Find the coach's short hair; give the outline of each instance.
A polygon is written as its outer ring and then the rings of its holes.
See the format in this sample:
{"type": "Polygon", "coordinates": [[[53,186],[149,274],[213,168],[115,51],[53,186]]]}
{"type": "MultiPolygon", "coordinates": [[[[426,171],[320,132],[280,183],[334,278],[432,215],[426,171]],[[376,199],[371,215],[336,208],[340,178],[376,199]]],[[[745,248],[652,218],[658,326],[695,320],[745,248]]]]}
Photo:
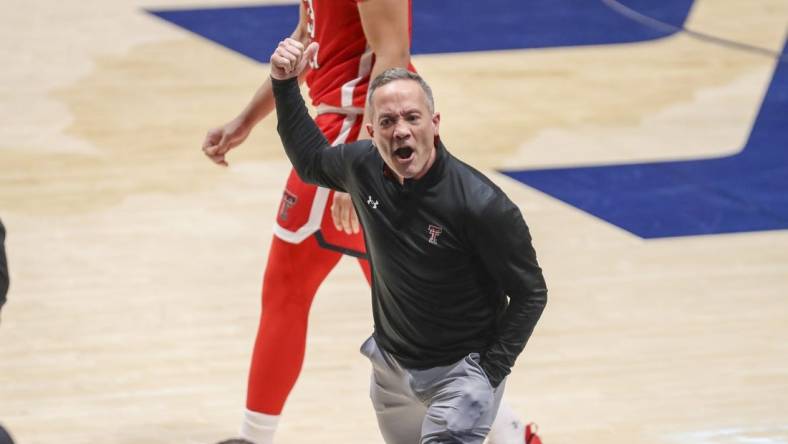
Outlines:
{"type": "Polygon", "coordinates": [[[397,80],[411,80],[417,82],[424,92],[427,99],[427,103],[430,113],[434,113],[435,109],[434,100],[431,88],[421,76],[404,68],[390,68],[379,75],[370,83],[368,98],[370,108],[372,108],[372,98],[375,91],[380,87],[397,80]]]}

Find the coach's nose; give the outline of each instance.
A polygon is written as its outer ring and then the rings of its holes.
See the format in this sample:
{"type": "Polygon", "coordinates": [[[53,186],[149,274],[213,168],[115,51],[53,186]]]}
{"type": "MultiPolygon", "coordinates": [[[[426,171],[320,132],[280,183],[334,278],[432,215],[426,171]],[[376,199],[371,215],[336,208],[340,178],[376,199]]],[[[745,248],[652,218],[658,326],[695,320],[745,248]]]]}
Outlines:
{"type": "Polygon", "coordinates": [[[410,130],[406,122],[403,121],[403,119],[399,119],[395,125],[394,130],[394,136],[396,140],[400,141],[407,140],[410,136],[410,130]]]}

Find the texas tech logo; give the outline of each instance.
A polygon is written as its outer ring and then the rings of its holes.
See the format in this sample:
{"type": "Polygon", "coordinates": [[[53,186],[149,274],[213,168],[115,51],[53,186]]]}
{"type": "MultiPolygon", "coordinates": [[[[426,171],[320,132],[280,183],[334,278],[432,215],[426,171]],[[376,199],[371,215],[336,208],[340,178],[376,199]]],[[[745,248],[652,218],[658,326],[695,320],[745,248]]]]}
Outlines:
{"type": "Polygon", "coordinates": [[[437,245],[437,238],[439,237],[443,230],[443,228],[439,226],[430,224],[428,227],[428,232],[429,236],[428,241],[430,244],[437,245]]]}
{"type": "Polygon", "coordinates": [[[282,200],[280,205],[279,214],[279,218],[283,221],[287,221],[288,217],[289,209],[295,205],[297,201],[297,196],[285,190],[283,194],[282,200]]]}

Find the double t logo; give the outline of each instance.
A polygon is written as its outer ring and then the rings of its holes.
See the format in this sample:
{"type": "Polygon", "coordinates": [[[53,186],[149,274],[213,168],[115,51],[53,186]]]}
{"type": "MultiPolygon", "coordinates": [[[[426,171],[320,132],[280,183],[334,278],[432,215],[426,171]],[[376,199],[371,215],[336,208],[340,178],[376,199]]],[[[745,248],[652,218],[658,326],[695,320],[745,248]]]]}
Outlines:
{"type": "Polygon", "coordinates": [[[443,229],[442,227],[435,225],[430,224],[429,226],[428,224],[428,230],[429,236],[428,241],[430,244],[437,245],[437,240],[438,236],[442,233],[443,229]]]}

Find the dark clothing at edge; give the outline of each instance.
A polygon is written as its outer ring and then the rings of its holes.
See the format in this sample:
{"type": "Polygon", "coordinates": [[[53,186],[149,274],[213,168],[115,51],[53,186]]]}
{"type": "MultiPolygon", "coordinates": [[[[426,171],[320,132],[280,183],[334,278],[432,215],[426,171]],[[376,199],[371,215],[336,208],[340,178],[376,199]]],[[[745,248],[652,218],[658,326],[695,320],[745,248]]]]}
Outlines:
{"type": "Polygon", "coordinates": [[[0,308],[1,310],[6,301],[6,297],[9,286],[9,276],[6,256],[4,244],[6,232],[1,219],[0,222],[0,308]]]}

